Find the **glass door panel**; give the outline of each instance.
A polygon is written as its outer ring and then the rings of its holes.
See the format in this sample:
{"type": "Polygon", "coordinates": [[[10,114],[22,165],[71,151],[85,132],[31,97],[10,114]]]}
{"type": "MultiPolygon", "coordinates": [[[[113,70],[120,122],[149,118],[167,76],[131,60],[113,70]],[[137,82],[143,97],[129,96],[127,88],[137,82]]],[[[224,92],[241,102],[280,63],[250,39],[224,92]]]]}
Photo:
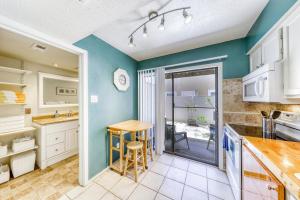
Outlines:
{"type": "Polygon", "coordinates": [[[171,130],[167,131],[170,139],[170,133],[173,133],[173,139],[171,136],[172,145],[169,145],[171,151],[178,155],[216,165],[217,163],[217,125],[217,97],[217,71],[214,67],[210,69],[198,70],[172,73],[166,76],[166,81],[168,90],[172,89],[171,95],[172,99],[171,103],[166,103],[166,111],[167,121],[166,126],[171,130]],[[168,111],[172,105],[172,112],[168,111]]]}

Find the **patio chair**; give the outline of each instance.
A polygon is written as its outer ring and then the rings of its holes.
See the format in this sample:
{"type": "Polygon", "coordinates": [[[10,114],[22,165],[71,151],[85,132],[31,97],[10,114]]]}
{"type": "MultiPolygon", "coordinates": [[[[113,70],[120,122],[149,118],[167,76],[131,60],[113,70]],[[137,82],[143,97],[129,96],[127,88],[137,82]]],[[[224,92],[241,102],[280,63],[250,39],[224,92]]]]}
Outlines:
{"type": "Polygon", "coordinates": [[[214,124],[210,124],[209,126],[210,134],[209,139],[207,144],[207,148],[208,150],[211,141],[215,141],[215,125],[214,124]]]}
{"type": "MultiPolygon", "coordinates": [[[[176,132],[176,128],[174,125],[175,130],[174,135],[174,144],[179,142],[183,140],[186,140],[187,145],[188,149],[190,149],[187,135],[187,132],[176,132]]],[[[167,136],[171,136],[173,133],[173,125],[165,124],[167,136]]]]}

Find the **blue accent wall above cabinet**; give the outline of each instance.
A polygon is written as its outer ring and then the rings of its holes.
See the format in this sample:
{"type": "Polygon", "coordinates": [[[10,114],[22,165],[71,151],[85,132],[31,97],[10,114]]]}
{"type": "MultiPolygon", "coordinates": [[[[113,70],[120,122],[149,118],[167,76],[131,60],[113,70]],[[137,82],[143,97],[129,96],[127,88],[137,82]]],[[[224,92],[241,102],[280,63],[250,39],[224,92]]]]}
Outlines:
{"type": "Polygon", "coordinates": [[[88,51],[88,60],[89,64],[88,75],[88,85],[89,95],[97,95],[99,99],[99,102],[94,104],[89,103],[89,129],[88,138],[89,146],[88,144],[89,152],[89,178],[91,178],[98,173],[107,167],[108,161],[108,149],[107,140],[108,142],[106,127],[110,124],[125,120],[137,118],[137,62],[133,59],[93,35],[91,35],[75,43],[75,45],[88,51]],[[131,85],[127,92],[119,92],[113,84],[113,72],[118,68],[126,69],[130,77],[131,85]]]}
{"type": "Polygon", "coordinates": [[[246,39],[247,45],[247,50],[249,50],[267,33],[272,27],[297,1],[298,0],[270,0],[269,2],[252,27],[247,35],[246,39]]]}
{"type": "Polygon", "coordinates": [[[248,57],[246,54],[246,46],[245,39],[239,39],[217,44],[208,46],[200,48],[190,50],[168,55],[150,59],[139,62],[139,69],[143,69],[152,68],[158,67],[166,65],[174,64],[191,61],[215,57],[217,56],[228,55],[228,58],[223,61],[223,76],[225,79],[232,78],[239,78],[249,73],[249,64],[248,57]]]}

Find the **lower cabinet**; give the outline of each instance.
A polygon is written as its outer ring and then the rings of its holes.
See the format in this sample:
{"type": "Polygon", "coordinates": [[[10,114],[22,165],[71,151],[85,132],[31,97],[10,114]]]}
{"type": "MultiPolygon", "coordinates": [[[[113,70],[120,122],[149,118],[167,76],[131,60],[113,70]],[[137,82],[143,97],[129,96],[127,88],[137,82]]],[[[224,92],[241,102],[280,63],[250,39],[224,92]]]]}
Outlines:
{"type": "Polygon", "coordinates": [[[78,120],[74,121],[52,124],[46,125],[34,125],[37,129],[37,143],[39,146],[37,153],[37,163],[40,168],[44,169],[49,166],[58,162],[74,155],[78,154],[78,120]]]}
{"type": "Polygon", "coordinates": [[[243,166],[242,179],[242,186],[243,200],[284,200],[285,198],[284,187],[277,179],[263,164],[251,151],[247,146],[243,145],[243,151],[242,162],[243,166]]]}

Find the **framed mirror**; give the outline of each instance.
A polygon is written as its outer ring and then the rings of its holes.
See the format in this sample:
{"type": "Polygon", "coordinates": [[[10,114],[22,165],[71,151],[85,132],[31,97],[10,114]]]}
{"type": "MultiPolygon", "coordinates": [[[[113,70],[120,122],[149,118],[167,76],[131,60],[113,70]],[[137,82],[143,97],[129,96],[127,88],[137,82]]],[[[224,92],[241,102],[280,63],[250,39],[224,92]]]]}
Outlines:
{"type": "Polygon", "coordinates": [[[71,107],[78,106],[78,80],[77,78],[69,77],[58,75],[39,72],[39,107],[42,108],[66,107],[71,107]]]}

